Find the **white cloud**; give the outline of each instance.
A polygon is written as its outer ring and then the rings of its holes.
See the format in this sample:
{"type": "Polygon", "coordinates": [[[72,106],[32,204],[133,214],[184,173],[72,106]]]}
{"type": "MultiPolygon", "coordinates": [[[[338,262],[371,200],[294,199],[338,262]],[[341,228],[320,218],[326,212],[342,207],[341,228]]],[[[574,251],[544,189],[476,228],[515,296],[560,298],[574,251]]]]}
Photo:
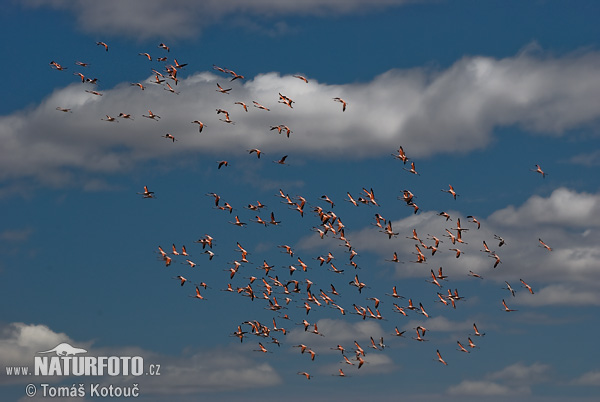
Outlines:
{"type": "Polygon", "coordinates": [[[512,385],[529,385],[549,381],[551,368],[549,365],[538,363],[534,363],[528,366],[520,362],[508,366],[501,370],[490,374],[485,377],[491,380],[497,380],[505,382],[512,385]]]}
{"type": "Polygon", "coordinates": [[[534,289],[535,294],[532,297],[527,290],[517,293],[517,300],[519,304],[531,306],[547,306],[551,305],[558,306],[596,306],[600,305],[600,294],[595,286],[589,287],[584,284],[578,286],[561,284],[552,284],[538,290],[534,289]]]}
{"type": "Polygon", "coordinates": [[[422,320],[412,320],[403,326],[403,329],[408,331],[415,328],[420,325],[426,328],[428,337],[431,333],[440,332],[455,332],[463,334],[468,331],[472,331],[473,320],[469,319],[462,322],[453,321],[443,316],[435,316],[437,317],[425,318],[422,320]]]}
{"type": "Polygon", "coordinates": [[[577,385],[579,385],[600,386],[600,370],[596,370],[594,371],[590,371],[585,373],[572,381],[572,384],[577,385]]]}
{"type": "MultiPolygon", "coordinates": [[[[0,359],[5,366],[27,366],[31,365],[37,352],[48,350],[63,342],[68,343],[76,347],[87,348],[90,343],[76,343],[64,333],[56,333],[48,327],[44,325],[28,324],[18,322],[7,325],[0,329],[0,359]]],[[[14,383],[27,382],[28,378],[24,377],[8,376],[4,375],[0,377],[0,383],[14,383]]]]}
{"type": "MultiPolygon", "coordinates": [[[[247,389],[274,385],[281,382],[281,377],[268,363],[256,361],[245,356],[243,347],[236,345],[223,349],[189,351],[181,356],[169,356],[142,349],[138,347],[93,347],[92,342],[76,342],[63,333],[57,333],[44,325],[17,323],[11,323],[0,330],[0,359],[5,366],[28,366],[33,371],[33,359],[38,352],[48,350],[64,342],[76,347],[86,349],[88,354],[94,356],[142,356],[146,364],[160,364],[161,375],[152,377],[142,376],[136,379],[145,395],[156,394],[185,394],[201,392],[210,392],[235,389],[247,389]]],[[[31,377],[22,377],[1,375],[0,383],[31,383],[31,377]]],[[[110,384],[117,385],[119,381],[130,385],[131,378],[125,377],[110,377],[110,384]]],[[[62,381],[62,378],[50,376],[43,379],[51,382],[62,381]]]]}
{"type": "MultiPolygon", "coordinates": [[[[272,386],[281,383],[282,379],[272,366],[265,362],[256,361],[246,356],[242,348],[238,347],[233,347],[228,349],[220,349],[199,351],[190,355],[172,357],[161,355],[154,355],[153,361],[161,364],[161,373],[160,378],[139,377],[140,389],[144,389],[144,394],[153,394],[176,395],[196,393],[205,393],[258,388],[272,386]]],[[[123,377],[124,384],[131,379],[123,377]]]]}
{"type": "Polygon", "coordinates": [[[575,155],[572,157],[567,161],[573,164],[582,165],[588,167],[594,167],[600,165],[600,150],[594,151],[575,155]]]}
{"type": "Polygon", "coordinates": [[[489,218],[492,223],[507,227],[521,227],[533,224],[556,225],[571,227],[600,227],[600,194],[579,193],[573,190],[562,187],[553,191],[551,195],[546,198],[534,195],[518,208],[510,206],[493,213],[489,218]]]}
{"type": "Polygon", "coordinates": [[[448,388],[447,393],[453,395],[497,396],[519,394],[531,394],[531,385],[547,382],[551,379],[551,367],[547,365],[539,363],[534,363],[528,366],[520,362],[518,362],[496,372],[485,375],[485,378],[481,380],[464,380],[456,386],[452,386],[448,388]]]}
{"type": "MultiPolygon", "coordinates": [[[[410,156],[425,156],[439,153],[464,152],[483,147],[490,141],[493,129],[498,126],[519,125],[540,133],[560,133],[568,129],[594,123],[600,116],[596,95],[600,90],[596,74],[600,66],[600,53],[593,52],[556,58],[538,56],[526,52],[500,60],[484,57],[466,57],[444,71],[430,71],[425,69],[391,70],[365,83],[330,85],[312,80],[307,84],[296,78],[269,73],[231,83],[231,96],[215,92],[217,82],[227,79],[211,72],[198,72],[181,79],[175,95],[152,83],[143,91],[126,83],[102,91],[102,97],[83,92],[87,84],[74,84],[54,92],[36,108],[0,118],[0,149],[5,156],[0,163],[1,179],[35,177],[47,184],[60,186],[79,178],[73,169],[101,176],[126,171],[143,162],[156,159],[180,159],[197,154],[242,155],[250,148],[262,148],[266,159],[280,159],[282,153],[306,154],[313,158],[344,156],[351,152],[357,158],[389,153],[402,143],[410,156]],[[117,116],[120,112],[133,114],[136,120],[111,123],[101,120],[106,115],[117,116]],[[269,127],[285,123],[294,131],[289,138],[278,134],[269,127]],[[235,125],[223,123],[215,112],[218,107],[228,110],[235,125]],[[278,91],[294,100],[293,109],[278,103],[278,91]],[[163,117],[158,122],[143,118],[148,109],[163,117]],[[333,97],[341,97],[348,101],[348,109],[344,113],[333,97]],[[207,126],[201,134],[190,121],[201,119],[207,126]],[[268,112],[251,107],[253,99],[272,109],[268,112]],[[178,140],[175,144],[160,137],[167,133],[173,134],[178,140]],[[234,101],[245,101],[250,107],[248,114],[234,101]],[[71,108],[73,113],[63,113],[56,110],[58,106],[71,108]]],[[[568,205],[559,215],[578,220],[583,213],[568,205]]],[[[577,207],[598,208],[594,200],[581,200],[577,207]]],[[[568,202],[569,194],[557,193],[568,202]]]]}
{"type": "Polygon", "coordinates": [[[79,28],[87,32],[110,32],[140,39],[151,37],[187,38],[196,36],[204,29],[226,19],[229,24],[236,22],[245,26],[256,24],[251,17],[263,16],[271,19],[294,15],[302,15],[329,16],[333,14],[347,14],[391,7],[414,2],[419,0],[349,0],[341,2],[337,0],[311,0],[299,2],[291,0],[258,0],[250,2],[241,0],[233,0],[225,2],[210,0],[198,2],[192,2],[184,0],[173,0],[167,3],[159,0],[128,1],[110,0],[99,2],[91,2],[83,0],[68,1],[62,0],[26,0],[24,5],[35,8],[45,6],[73,12],[76,16],[79,28]]]}
{"type": "MultiPolygon", "coordinates": [[[[400,234],[395,238],[389,239],[373,225],[355,230],[346,227],[346,236],[359,253],[370,252],[376,254],[375,260],[379,266],[386,266],[395,270],[397,278],[421,278],[431,280],[430,271],[437,273],[438,267],[443,267],[443,273],[453,280],[477,280],[468,276],[469,270],[484,276],[483,284],[489,284],[489,280],[503,285],[507,280],[516,291],[517,296],[514,303],[533,306],[558,305],[596,305],[600,303],[598,282],[589,279],[594,277],[600,255],[596,242],[598,219],[598,202],[600,195],[559,188],[547,197],[534,195],[520,206],[505,207],[491,214],[488,218],[478,217],[482,227],[478,230],[461,212],[447,210],[454,221],[447,221],[436,212],[426,211],[398,220],[392,220],[392,229],[400,234]],[[427,246],[434,244],[429,235],[434,235],[442,240],[435,255],[431,255],[431,251],[419,246],[427,259],[425,263],[416,263],[416,241],[411,239],[413,228],[427,246]],[[452,245],[445,229],[456,233],[456,218],[461,218],[462,227],[469,229],[463,233],[463,239],[467,244],[452,245]],[[496,252],[502,261],[493,269],[495,259],[482,251],[484,240],[492,251],[496,252]],[[395,251],[403,265],[384,261],[390,259],[395,251]],[[459,247],[464,252],[458,259],[449,248],[459,247]],[[497,233],[507,241],[502,247],[498,247],[499,241],[493,238],[497,233]],[[554,249],[550,251],[543,248],[537,240],[541,238],[554,249]],[[532,296],[521,283],[521,278],[534,289],[532,296]],[[577,211],[564,211],[573,206],[577,211]]],[[[314,234],[299,241],[299,247],[306,249],[319,249],[325,242],[314,234]]],[[[406,297],[412,297],[400,286],[398,291],[406,297]]],[[[440,280],[442,293],[446,292],[446,282],[440,280]]],[[[473,302],[467,297],[465,303],[473,302]]],[[[326,242],[336,242],[334,238],[326,242]]]]}
{"type": "Polygon", "coordinates": [[[472,380],[464,380],[456,385],[450,387],[447,391],[448,394],[453,395],[463,395],[467,396],[471,395],[484,396],[506,396],[524,392],[521,390],[508,386],[485,380],[474,381],[472,380]]]}
{"type": "MultiPolygon", "coordinates": [[[[304,343],[318,349],[322,352],[328,352],[332,346],[339,344],[346,345],[347,349],[355,348],[353,342],[356,341],[360,343],[368,342],[370,337],[372,337],[377,340],[381,337],[387,334],[378,322],[373,320],[351,323],[346,320],[332,319],[321,319],[317,321],[317,326],[320,333],[324,334],[323,337],[307,332],[302,329],[295,329],[290,331],[287,336],[288,343],[304,343]]],[[[348,310],[346,314],[351,314],[348,310]]]]}

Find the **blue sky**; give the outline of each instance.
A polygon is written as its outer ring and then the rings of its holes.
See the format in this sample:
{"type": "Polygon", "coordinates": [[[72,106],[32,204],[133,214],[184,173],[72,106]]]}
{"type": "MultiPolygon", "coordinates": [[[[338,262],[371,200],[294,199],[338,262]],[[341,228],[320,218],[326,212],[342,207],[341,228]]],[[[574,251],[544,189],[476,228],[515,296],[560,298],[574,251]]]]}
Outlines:
{"type": "MultiPolygon", "coordinates": [[[[162,376],[138,379],[142,400],[232,400],[285,399],[349,400],[410,398],[416,400],[594,400],[600,384],[596,339],[600,288],[594,279],[598,273],[599,187],[600,59],[596,2],[521,1],[353,1],[313,0],[308,7],[289,0],[196,5],[185,1],[76,2],[33,0],[6,4],[0,19],[3,36],[3,95],[0,99],[0,204],[4,211],[1,228],[0,357],[3,366],[27,366],[37,353],[65,341],[94,355],[139,355],[162,366],[162,376]],[[356,255],[352,260],[338,233],[319,238],[317,206],[336,214],[356,255]],[[248,333],[241,343],[231,335],[243,322],[256,320],[272,329],[272,319],[288,333],[272,332],[281,345],[248,333]],[[264,290],[263,277],[281,305],[290,297],[286,310],[269,311],[267,301],[220,290],[248,286],[250,275],[259,278],[251,285],[259,297],[264,290]],[[306,315],[306,278],[315,297],[321,289],[347,312],[345,316],[319,298],[306,315]],[[158,246],[170,254],[172,244],[186,246],[193,269],[180,254],[166,268],[158,246]],[[409,298],[423,305],[430,317],[409,310],[406,317],[394,311],[394,303],[405,308],[409,298]],[[353,315],[355,305],[373,309],[376,297],[383,320],[353,315]],[[464,230],[459,259],[445,229],[456,235],[458,217],[464,230]],[[363,189],[373,189],[378,206],[346,202],[348,196],[367,197],[363,189]],[[286,295],[275,279],[300,281],[301,293],[286,295]],[[387,219],[397,235],[390,238],[374,225],[376,213],[387,219]],[[208,234],[215,238],[212,261],[196,241],[208,234]],[[303,216],[281,201],[280,189],[294,202],[306,199],[303,216]],[[449,289],[465,297],[453,308],[439,302],[449,289]],[[232,280],[227,271],[241,258],[238,242],[250,253],[232,280]],[[178,70],[176,86],[164,68],[175,60],[188,65],[178,70]],[[214,198],[206,193],[216,193],[233,207],[232,213],[215,208],[214,198]],[[426,247],[436,235],[441,241],[435,254],[411,237],[413,229],[426,247]],[[427,282],[441,266],[448,277],[439,287],[427,282]],[[404,189],[412,191],[418,212],[399,199],[404,189]],[[365,349],[365,364],[358,370],[354,340],[365,349]],[[323,337],[303,331],[302,319],[316,324],[323,337]],[[281,225],[266,227],[252,220],[267,219],[272,211],[281,225]],[[205,300],[192,299],[198,282],[206,282],[205,300]],[[331,252],[337,272],[315,259],[331,252]],[[493,269],[494,259],[482,250],[484,241],[503,261],[493,269]],[[466,346],[469,337],[478,345],[467,354],[457,350],[457,341],[466,346]],[[314,362],[293,345],[304,344],[317,353],[314,362]],[[401,145],[409,158],[407,165],[392,156],[401,145]],[[282,124],[292,128],[289,138],[269,128],[282,124]],[[384,338],[385,349],[370,349],[370,338],[384,338]],[[416,326],[426,327],[425,342],[414,341],[416,326]],[[245,76],[241,80],[212,68],[216,65],[245,76]],[[226,109],[235,125],[223,122],[216,109],[226,109]],[[361,292],[349,284],[356,276],[367,285],[361,292]],[[256,213],[244,207],[259,201],[267,206],[256,213]],[[279,102],[279,93],[293,99],[293,109],[279,102]],[[166,81],[157,85],[152,68],[164,74],[166,81]],[[265,260],[275,268],[267,275],[259,269],[265,260]],[[76,73],[99,80],[97,84],[83,83],[76,73]],[[155,199],[142,198],[143,186],[154,192],[155,199]],[[344,345],[350,366],[334,347],[344,345]],[[416,244],[427,261],[416,264],[416,244]],[[407,299],[391,298],[392,285],[407,299]],[[247,151],[254,147],[264,151],[260,159],[247,151]],[[486,336],[473,337],[473,322],[486,336]],[[459,195],[456,200],[446,192],[451,184],[459,195]],[[294,257],[282,252],[282,245],[292,246],[294,257]],[[237,214],[246,227],[230,225],[237,214]],[[520,278],[533,287],[534,295],[521,286],[520,278]],[[150,110],[161,117],[155,121],[144,117],[150,110]],[[271,353],[255,352],[260,341],[271,353]],[[518,312],[503,312],[502,300],[518,312]],[[514,297],[504,288],[507,282],[517,291],[514,297]],[[346,112],[334,99],[347,100],[346,112]],[[287,154],[286,165],[272,163],[287,154]],[[449,365],[437,362],[437,349],[449,365]],[[190,280],[180,287],[177,274],[190,280]],[[333,207],[321,198],[325,194],[335,202],[333,207]],[[395,251],[401,263],[388,262],[395,251]],[[254,100],[271,110],[253,108],[254,100]],[[533,172],[537,163],[547,176],[533,172]],[[216,83],[231,91],[219,94],[216,83]],[[408,173],[412,161],[419,175],[408,173]],[[194,119],[206,124],[200,133],[194,119]],[[309,265],[303,273],[297,258],[309,265]],[[498,248],[497,234],[507,242],[498,248]],[[476,216],[480,229],[466,216],[476,216]],[[67,69],[51,68],[51,60],[67,69]],[[393,336],[395,326],[406,335],[393,336]],[[310,381],[296,373],[310,372],[310,381]],[[96,41],[108,43],[108,53],[96,41]]],[[[43,380],[6,376],[3,368],[0,387],[9,400],[25,400],[24,385],[43,380]]],[[[101,384],[131,384],[132,378],[102,378],[101,384]]],[[[70,384],[80,379],[53,379],[52,384],[70,384]]]]}

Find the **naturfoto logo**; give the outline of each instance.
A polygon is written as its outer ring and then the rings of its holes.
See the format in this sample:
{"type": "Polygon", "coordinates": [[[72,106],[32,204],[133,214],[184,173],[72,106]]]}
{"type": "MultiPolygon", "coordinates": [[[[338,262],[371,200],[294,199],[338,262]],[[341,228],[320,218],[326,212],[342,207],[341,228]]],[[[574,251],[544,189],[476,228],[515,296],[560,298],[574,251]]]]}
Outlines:
{"type": "Polygon", "coordinates": [[[38,354],[49,354],[54,352],[57,356],[34,356],[35,375],[48,376],[99,376],[108,375],[111,376],[126,375],[141,376],[144,372],[144,364],[142,356],[79,356],[88,352],[87,350],[74,347],[67,343],[62,343],[49,350],[38,352],[38,354]]]}

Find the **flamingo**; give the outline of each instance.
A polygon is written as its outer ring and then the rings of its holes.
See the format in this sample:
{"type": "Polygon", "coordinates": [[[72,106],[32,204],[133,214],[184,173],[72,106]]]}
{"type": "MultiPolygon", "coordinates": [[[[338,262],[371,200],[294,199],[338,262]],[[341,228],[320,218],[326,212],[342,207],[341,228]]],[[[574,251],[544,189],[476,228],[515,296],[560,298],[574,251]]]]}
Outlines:
{"type": "MultiPolygon", "coordinates": [[[[273,211],[272,213],[271,211],[270,220],[268,223],[275,226],[282,222],[278,221],[277,220],[276,222],[273,211]]],[[[304,271],[306,271],[307,266],[298,258],[298,260],[303,268],[304,271]]]]}
{"type": "Polygon", "coordinates": [[[184,284],[187,280],[187,279],[180,275],[179,275],[175,277],[173,277],[173,279],[177,279],[180,280],[180,286],[183,286],[184,284]]]}
{"type": "Polygon", "coordinates": [[[268,353],[268,351],[259,341],[258,346],[259,344],[259,349],[254,351],[259,351],[264,353],[268,353]]]}
{"type": "Polygon", "coordinates": [[[428,341],[428,340],[421,337],[425,335],[425,330],[423,327],[419,326],[415,328],[416,330],[417,337],[415,338],[413,337],[412,339],[422,342],[428,341]],[[421,336],[421,334],[420,329],[424,329],[421,331],[423,332],[421,336]]]}
{"type": "Polygon", "coordinates": [[[552,251],[552,248],[545,243],[540,237],[538,240],[540,244],[540,246],[548,250],[548,251],[552,251]]]}
{"type": "Polygon", "coordinates": [[[270,109],[255,101],[253,101],[253,105],[254,107],[268,111],[270,111],[270,109]]]}
{"type": "Polygon", "coordinates": [[[395,310],[393,310],[405,316],[407,316],[407,315],[403,308],[399,306],[395,303],[393,303],[395,310]]]}
{"type": "Polygon", "coordinates": [[[483,277],[478,274],[474,273],[473,271],[469,270],[469,273],[467,275],[481,279],[483,279],[483,277]]]}
{"type": "Polygon", "coordinates": [[[485,334],[486,333],[481,333],[479,332],[477,327],[475,323],[473,323],[474,333],[475,331],[474,335],[477,336],[484,336],[485,334]]]}
{"type": "Polygon", "coordinates": [[[156,74],[155,77],[156,78],[152,81],[151,82],[158,84],[160,84],[164,82],[165,82],[165,80],[160,78],[158,74],[156,74]]]}
{"type": "Polygon", "coordinates": [[[153,191],[149,191],[147,186],[144,186],[144,191],[141,193],[138,192],[137,194],[143,195],[143,198],[154,198],[154,193],[153,191]]]}
{"type": "Polygon", "coordinates": [[[400,233],[394,232],[393,232],[392,228],[391,221],[389,221],[385,229],[385,230],[379,232],[383,232],[387,234],[389,239],[390,239],[394,236],[396,236],[400,233]]]}
{"type": "Polygon", "coordinates": [[[515,297],[515,292],[513,288],[511,286],[506,280],[505,282],[507,286],[508,287],[502,289],[506,289],[513,295],[511,296],[515,297]]]}
{"type": "Polygon", "coordinates": [[[487,245],[485,241],[486,240],[483,240],[483,244],[484,248],[485,249],[481,250],[480,251],[488,253],[491,253],[491,251],[487,245]]]}
{"type": "Polygon", "coordinates": [[[288,254],[292,257],[293,257],[294,253],[291,247],[287,245],[279,245],[278,248],[282,248],[286,251],[283,251],[288,254]]]}
{"type": "Polygon", "coordinates": [[[172,93],[179,94],[179,92],[175,91],[171,86],[169,83],[166,83],[167,88],[163,88],[166,90],[172,93]]]}
{"type": "Polygon", "coordinates": [[[494,252],[492,252],[489,256],[493,258],[495,258],[495,262],[493,268],[496,268],[498,264],[502,262],[500,259],[500,257],[494,252]]]}
{"type": "Polygon", "coordinates": [[[272,162],[280,164],[283,165],[287,163],[285,162],[287,157],[288,157],[288,155],[284,155],[280,160],[276,160],[272,162]]]}
{"type": "Polygon", "coordinates": [[[452,248],[448,250],[453,251],[457,252],[456,253],[456,258],[459,258],[462,253],[463,253],[460,249],[456,248],[452,248]]]}
{"type": "Polygon", "coordinates": [[[149,53],[138,53],[138,55],[142,55],[147,57],[150,62],[152,60],[152,58],[149,53]]]}
{"type": "Polygon", "coordinates": [[[516,310],[508,308],[508,307],[505,302],[504,299],[502,299],[502,303],[504,307],[504,311],[508,312],[517,311],[519,310],[516,310]]]}
{"type": "Polygon", "coordinates": [[[95,43],[99,46],[103,46],[104,47],[106,52],[108,52],[109,48],[109,46],[104,42],[103,42],[99,41],[101,42],[97,42],[95,43]]]}
{"type": "Polygon", "coordinates": [[[365,188],[363,188],[363,190],[366,194],[369,199],[369,202],[376,206],[379,206],[375,199],[374,192],[372,188],[369,190],[368,190],[365,188]]]}
{"type": "Polygon", "coordinates": [[[286,96],[279,93],[280,100],[277,102],[285,104],[291,108],[293,108],[292,104],[295,102],[290,98],[286,96]]]}
{"type": "Polygon", "coordinates": [[[330,203],[332,208],[334,207],[334,202],[332,201],[331,200],[327,195],[322,195],[320,198],[329,203],[330,203]]]}
{"type": "Polygon", "coordinates": [[[445,365],[447,365],[447,364],[443,359],[440,354],[439,350],[435,351],[437,352],[438,361],[445,365]]]}
{"type": "Polygon", "coordinates": [[[441,288],[442,286],[437,280],[437,279],[433,271],[434,270],[431,270],[431,274],[432,280],[427,282],[434,284],[441,288]]]}
{"type": "Polygon", "coordinates": [[[113,117],[109,115],[106,115],[106,119],[102,119],[100,120],[111,122],[117,122],[118,124],[118,121],[113,117]]]}
{"type": "Polygon", "coordinates": [[[495,234],[494,233],[494,238],[499,241],[499,243],[498,247],[500,247],[505,244],[505,240],[501,237],[495,234]]]}
{"type": "Polygon", "coordinates": [[[199,128],[199,132],[203,132],[202,131],[205,126],[206,125],[202,122],[198,120],[195,120],[190,123],[193,123],[198,124],[199,128]]]}
{"type": "Polygon", "coordinates": [[[150,110],[148,110],[148,115],[141,115],[144,117],[152,119],[156,121],[155,119],[160,118],[161,118],[160,116],[156,115],[150,110]]]}
{"type": "Polygon", "coordinates": [[[344,200],[349,202],[351,203],[355,206],[358,206],[358,203],[356,201],[348,191],[347,193],[347,197],[348,195],[349,200],[344,200]]]}
{"type": "Polygon", "coordinates": [[[262,153],[262,151],[260,149],[254,148],[246,151],[250,154],[255,153],[256,155],[259,160],[262,153]]]}
{"type": "Polygon", "coordinates": [[[466,349],[464,348],[460,342],[461,341],[457,341],[457,343],[460,349],[456,349],[458,350],[466,353],[471,353],[466,349]]]}
{"type": "Polygon", "coordinates": [[[397,336],[401,337],[406,331],[398,331],[400,330],[396,327],[395,326],[395,331],[394,335],[397,336]]]}
{"type": "Polygon", "coordinates": [[[182,64],[178,63],[178,62],[175,58],[174,60],[175,66],[174,66],[176,69],[180,69],[188,65],[187,64],[187,63],[182,64]]]}
{"type": "Polygon", "coordinates": [[[246,225],[246,223],[240,221],[237,215],[235,217],[235,222],[228,222],[239,227],[242,227],[246,225]]]}
{"type": "Polygon", "coordinates": [[[300,75],[293,75],[293,77],[303,80],[306,83],[308,83],[307,77],[306,79],[304,76],[300,75]]]}
{"type": "Polygon", "coordinates": [[[477,224],[477,229],[480,229],[481,224],[480,221],[477,220],[474,216],[470,215],[466,217],[469,219],[470,219],[470,221],[476,224],[477,224]]]}
{"type": "Polygon", "coordinates": [[[395,286],[393,286],[392,290],[392,294],[385,294],[390,296],[394,297],[392,298],[404,299],[404,297],[398,294],[397,291],[397,287],[395,286]]]}
{"type": "Polygon", "coordinates": [[[178,140],[171,134],[167,133],[163,136],[161,137],[172,140],[172,142],[174,142],[178,140]]]}
{"type": "Polygon", "coordinates": [[[361,356],[357,356],[357,361],[359,362],[358,367],[359,370],[365,362],[365,361],[361,356]]]}
{"type": "MultiPolygon", "coordinates": [[[[451,220],[451,218],[449,214],[443,211],[439,213],[438,212],[438,216],[442,216],[446,218],[446,221],[451,220]]],[[[442,191],[444,191],[443,189],[442,191]]]]}
{"type": "Polygon", "coordinates": [[[238,325],[237,330],[237,331],[231,334],[231,336],[235,336],[239,338],[241,343],[242,341],[243,343],[243,335],[247,333],[247,332],[242,331],[241,326],[238,325]]]}
{"type": "Polygon", "coordinates": [[[58,63],[54,61],[51,61],[49,64],[55,69],[61,71],[67,69],[67,67],[64,67],[58,63]]]}
{"type": "Polygon", "coordinates": [[[458,195],[455,191],[452,185],[449,185],[449,190],[445,190],[443,189],[440,191],[446,192],[451,194],[455,200],[458,195]]]}
{"type": "Polygon", "coordinates": [[[196,286],[196,293],[195,295],[191,295],[188,297],[198,298],[196,299],[201,299],[201,300],[205,298],[200,294],[199,288],[200,287],[196,286]]]}
{"type": "Polygon", "coordinates": [[[534,294],[534,292],[531,286],[529,285],[521,279],[520,280],[520,281],[523,285],[526,289],[527,288],[530,293],[530,294],[534,294]]]}
{"type": "Polygon", "coordinates": [[[400,146],[396,154],[392,154],[395,158],[401,160],[405,165],[409,158],[406,155],[404,151],[402,146],[400,146]]]}
{"type": "Polygon", "coordinates": [[[311,379],[311,375],[309,373],[305,372],[299,372],[296,374],[303,375],[309,380],[311,379]]]}
{"type": "Polygon", "coordinates": [[[411,173],[417,175],[421,175],[416,171],[414,162],[411,162],[411,167],[410,169],[404,168],[403,169],[411,173]]]}
{"type": "Polygon", "coordinates": [[[541,169],[540,165],[536,164],[536,169],[530,169],[530,170],[535,172],[541,174],[544,179],[547,174],[541,169]]]}
{"type": "Polygon", "coordinates": [[[345,111],[347,106],[347,102],[343,100],[343,99],[339,97],[336,97],[332,100],[342,103],[342,111],[345,111]]]}

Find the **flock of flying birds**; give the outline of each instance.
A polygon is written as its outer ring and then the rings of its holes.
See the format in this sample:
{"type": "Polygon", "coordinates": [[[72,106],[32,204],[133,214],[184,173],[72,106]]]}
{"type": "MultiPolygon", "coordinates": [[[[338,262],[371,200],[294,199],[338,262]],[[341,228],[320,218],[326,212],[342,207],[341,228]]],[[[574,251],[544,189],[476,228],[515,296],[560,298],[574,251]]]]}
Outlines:
{"type": "MultiPolygon", "coordinates": [[[[282,324],[300,326],[308,334],[327,339],[328,333],[320,331],[313,317],[318,310],[333,309],[342,317],[358,316],[362,320],[392,321],[397,319],[385,315],[392,313],[400,319],[411,315],[425,318],[423,324],[416,326],[412,337],[395,327],[391,336],[398,338],[408,338],[418,342],[428,342],[426,319],[430,317],[424,305],[435,302],[456,310],[465,296],[449,287],[443,291],[444,284],[449,282],[441,267],[424,271],[425,279],[434,286],[430,295],[423,295],[422,301],[417,302],[398,293],[396,286],[391,285],[390,293],[382,294],[370,294],[368,284],[354,259],[359,253],[345,233],[342,217],[335,213],[335,202],[326,195],[315,201],[324,206],[314,205],[301,196],[291,196],[280,189],[276,195],[287,209],[298,213],[302,219],[313,219],[310,229],[322,239],[333,239],[345,248],[344,257],[334,250],[316,257],[298,256],[292,247],[286,244],[277,245],[293,262],[283,267],[268,264],[266,257],[258,267],[247,259],[249,255],[259,254],[248,250],[238,241],[235,250],[239,254],[226,270],[220,291],[230,293],[232,297],[245,297],[258,309],[272,310],[272,321],[265,323],[252,318],[240,323],[233,323],[230,335],[246,342],[256,342],[256,352],[272,353],[284,344],[288,331],[282,324]],[[314,270],[321,270],[320,277],[331,278],[331,283],[313,282],[309,277],[314,270]],[[344,259],[352,271],[340,268],[339,261],[344,259]],[[345,279],[342,286],[332,284],[340,277],[345,279]]],[[[415,228],[407,238],[414,242],[414,260],[404,261],[395,252],[387,262],[421,264],[434,259],[443,237],[448,238],[453,247],[445,249],[454,252],[457,259],[463,254],[460,248],[465,242],[466,233],[477,231],[482,224],[473,216],[467,216],[469,227],[465,227],[458,218],[441,234],[421,238],[415,228]]],[[[372,337],[368,339],[356,339],[351,345],[332,344],[329,348],[340,352],[341,358],[336,376],[345,377],[349,368],[360,369],[366,363],[365,356],[369,350],[383,351],[386,347],[383,337],[372,337]]],[[[179,80],[178,72],[187,65],[169,61],[170,48],[161,42],[162,55],[154,60],[166,63],[163,70],[152,69],[155,78],[149,83],[130,83],[144,91],[147,85],[162,85],[167,92],[178,93],[171,84],[176,86],[179,80]]],[[[237,227],[275,227],[283,223],[274,216],[282,212],[273,209],[263,214],[267,205],[259,201],[244,206],[253,217],[236,215],[229,223],[237,227]]],[[[198,264],[184,245],[180,249],[174,244],[166,249],[158,245],[159,259],[167,267],[173,267],[176,260],[190,267],[192,276],[198,264]]],[[[208,258],[201,265],[214,265],[213,256],[226,252],[211,235],[207,234],[195,241],[208,258]]],[[[363,188],[359,196],[347,192],[344,200],[356,207],[369,206],[376,209],[379,205],[373,189],[363,188]]],[[[373,225],[377,226],[382,242],[398,237],[400,233],[394,231],[391,221],[375,212],[373,225]]],[[[478,347],[472,338],[485,336],[473,322],[473,332],[456,341],[459,352],[468,353],[478,347]]],[[[414,164],[401,148],[391,155],[402,163],[402,168],[411,174],[419,175],[414,164]]],[[[204,294],[220,286],[199,282],[190,297],[207,304],[204,294]]],[[[213,199],[212,208],[233,214],[234,207],[212,191],[206,195],[213,199]]],[[[490,257],[490,268],[497,269],[502,262],[498,253],[489,248],[486,240],[482,240],[482,253],[490,257]]],[[[403,190],[399,199],[416,214],[420,211],[411,190],[403,190]]],[[[98,80],[80,72],[73,72],[84,84],[93,86],[84,90],[94,96],[103,96],[101,92],[92,89],[98,80]]],[[[296,344],[290,346],[309,356],[311,362],[318,361],[317,353],[310,344],[296,344]]],[[[213,69],[230,77],[230,81],[243,80],[244,76],[229,69],[213,65],[213,69]]],[[[217,108],[216,112],[221,122],[235,125],[228,110],[217,108]]],[[[110,122],[135,118],[130,114],[122,112],[117,116],[106,115],[100,119],[110,122]]],[[[277,102],[292,109],[295,101],[279,92],[277,102]]],[[[444,365],[449,365],[438,348],[431,348],[431,356],[444,365]]],[[[269,128],[289,137],[293,130],[282,124],[269,128]]],[[[193,282],[180,273],[173,277],[182,288],[193,282]]],[[[155,193],[145,186],[140,196],[150,199],[156,198],[155,193]]],[[[225,88],[218,84],[216,91],[226,95],[235,93],[232,88],[225,88]]],[[[263,153],[256,147],[245,151],[259,159],[263,153]]],[[[65,71],[67,67],[53,61],[49,64],[54,70],[65,71]]],[[[516,312],[503,299],[498,301],[506,312],[516,312]]],[[[456,199],[458,195],[451,184],[448,189],[440,189],[456,199]]],[[[347,110],[348,102],[337,96],[333,101],[342,103],[342,113],[347,110]]],[[[144,118],[156,120],[161,118],[149,109],[144,118]]],[[[521,278],[521,284],[532,296],[535,290],[521,278]]],[[[313,370],[308,369],[297,373],[311,380],[313,370]]],[[[251,106],[266,111],[271,109],[254,100],[251,106]]],[[[445,212],[439,212],[439,217],[447,222],[454,220],[445,212]]],[[[505,243],[502,237],[494,235],[499,250],[505,243]]],[[[505,282],[509,295],[515,296],[515,290],[509,282],[505,282]]],[[[239,105],[248,113],[248,104],[236,100],[232,105],[239,105]]],[[[538,164],[535,169],[530,169],[545,178],[546,174],[538,164]]],[[[194,120],[201,134],[206,125],[202,121],[194,120]]],[[[540,238],[539,245],[549,252],[553,249],[540,238]]],[[[482,275],[469,270],[468,276],[483,280],[482,275]]],[[[91,65],[77,60],[76,65],[85,70],[91,65]]],[[[227,160],[219,160],[218,169],[229,166],[227,160]]],[[[171,133],[162,136],[173,142],[178,141],[171,133]]],[[[109,46],[102,41],[96,44],[109,52],[109,46]]],[[[68,113],[71,109],[58,106],[57,110],[68,113]]],[[[286,164],[285,155],[274,163],[286,164]]],[[[149,53],[138,53],[149,60],[153,60],[149,53]]],[[[294,75],[299,79],[308,83],[306,76],[294,75]]]]}

